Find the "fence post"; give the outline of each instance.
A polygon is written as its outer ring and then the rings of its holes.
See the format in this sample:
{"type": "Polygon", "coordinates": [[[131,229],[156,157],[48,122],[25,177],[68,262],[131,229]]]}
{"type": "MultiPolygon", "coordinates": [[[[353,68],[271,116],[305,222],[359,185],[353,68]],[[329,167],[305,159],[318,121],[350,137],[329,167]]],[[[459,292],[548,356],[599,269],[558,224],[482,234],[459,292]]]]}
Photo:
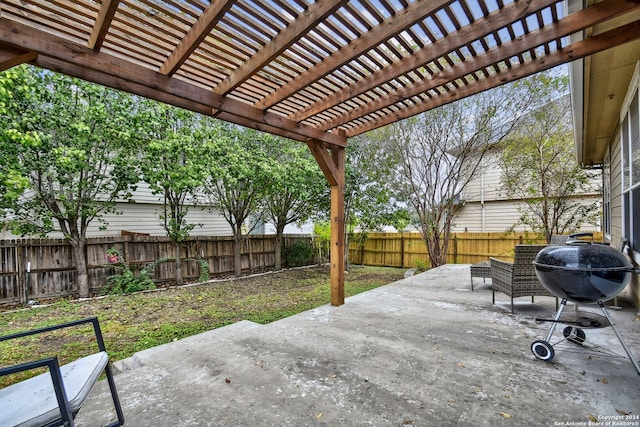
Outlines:
{"type": "Polygon", "coordinates": [[[16,266],[18,277],[18,294],[19,302],[25,305],[28,301],[28,292],[26,284],[26,251],[22,242],[16,245],[16,266]]]}
{"type": "Polygon", "coordinates": [[[454,264],[458,264],[458,243],[457,234],[454,234],[453,239],[453,246],[454,264]]]}
{"type": "Polygon", "coordinates": [[[401,242],[400,240],[401,246],[401,260],[400,264],[401,268],[405,268],[405,247],[404,249],[405,243],[405,238],[403,232],[401,232],[401,242]]]}

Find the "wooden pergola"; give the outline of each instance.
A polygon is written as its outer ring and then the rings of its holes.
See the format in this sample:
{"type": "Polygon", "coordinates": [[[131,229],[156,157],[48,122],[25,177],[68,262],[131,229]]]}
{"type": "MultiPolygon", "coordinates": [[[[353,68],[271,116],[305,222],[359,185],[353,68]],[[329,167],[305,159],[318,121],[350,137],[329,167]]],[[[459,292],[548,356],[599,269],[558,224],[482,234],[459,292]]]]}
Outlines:
{"type": "Polygon", "coordinates": [[[640,7],[636,1],[605,0],[569,14],[560,0],[319,0],[314,3],[301,0],[45,0],[0,0],[0,71],[23,62],[219,118],[226,121],[307,143],[331,187],[331,304],[344,304],[344,172],[346,139],[503,84],[640,38],[640,7]],[[607,30],[595,33],[589,30],[603,23],[607,30]],[[569,36],[578,33],[587,35],[572,43],[569,36]]]}

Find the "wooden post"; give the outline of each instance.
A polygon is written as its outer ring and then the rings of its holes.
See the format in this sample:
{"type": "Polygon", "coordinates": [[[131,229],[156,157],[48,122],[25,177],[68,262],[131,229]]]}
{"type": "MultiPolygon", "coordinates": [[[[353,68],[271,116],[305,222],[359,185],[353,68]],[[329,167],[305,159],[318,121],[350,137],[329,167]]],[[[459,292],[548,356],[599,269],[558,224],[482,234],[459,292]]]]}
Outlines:
{"type": "Polygon", "coordinates": [[[344,201],[344,191],[345,173],[344,164],[345,152],[344,148],[332,149],[332,156],[337,167],[337,181],[336,185],[331,185],[331,245],[330,256],[331,270],[330,274],[331,284],[331,304],[335,306],[344,304],[344,281],[345,259],[345,233],[344,228],[345,224],[344,201]]]}
{"type": "Polygon", "coordinates": [[[22,243],[16,244],[15,261],[14,266],[17,272],[18,291],[19,303],[24,304],[28,304],[27,274],[26,272],[27,258],[25,245],[22,243]]]}
{"type": "Polygon", "coordinates": [[[458,243],[457,236],[458,235],[454,234],[453,239],[453,244],[454,260],[454,264],[458,264],[458,243]]]}
{"type": "Polygon", "coordinates": [[[344,304],[345,239],[344,222],[345,224],[344,201],[345,167],[345,148],[340,146],[329,146],[319,141],[309,140],[307,144],[323,172],[331,187],[331,213],[330,258],[331,305],[338,306],[344,304]]]}

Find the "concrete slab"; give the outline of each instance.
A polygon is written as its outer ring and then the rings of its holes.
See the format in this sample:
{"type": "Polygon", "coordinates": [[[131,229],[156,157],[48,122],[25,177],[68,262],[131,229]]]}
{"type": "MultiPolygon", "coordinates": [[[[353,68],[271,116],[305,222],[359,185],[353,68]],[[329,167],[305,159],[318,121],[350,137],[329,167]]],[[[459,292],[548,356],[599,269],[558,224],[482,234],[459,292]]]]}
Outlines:
{"type": "MultiPolygon", "coordinates": [[[[469,265],[447,265],[348,299],[343,307],[324,306],[266,325],[243,322],[144,351],[119,365],[125,370],[115,377],[128,426],[491,426],[505,425],[516,426],[607,425],[607,421],[628,422],[622,425],[640,427],[640,377],[629,360],[591,347],[595,344],[625,355],[611,327],[585,330],[587,338],[584,347],[566,342],[555,345],[556,356],[550,363],[537,360],[530,351],[532,341],[546,338],[550,323],[535,322],[536,317],[550,317],[555,310],[555,299],[542,297],[517,299],[515,316],[510,313],[509,298],[497,293],[497,304],[492,306],[490,284],[477,281],[473,293],[470,288],[469,265]]],[[[77,417],[77,426],[101,426],[109,419],[110,403],[105,384],[99,384],[77,417]]],[[[622,335],[636,357],[640,356],[640,324],[636,308],[627,305],[623,310],[610,312],[622,335]]],[[[594,310],[595,306],[580,306],[580,310],[594,310]]]]}

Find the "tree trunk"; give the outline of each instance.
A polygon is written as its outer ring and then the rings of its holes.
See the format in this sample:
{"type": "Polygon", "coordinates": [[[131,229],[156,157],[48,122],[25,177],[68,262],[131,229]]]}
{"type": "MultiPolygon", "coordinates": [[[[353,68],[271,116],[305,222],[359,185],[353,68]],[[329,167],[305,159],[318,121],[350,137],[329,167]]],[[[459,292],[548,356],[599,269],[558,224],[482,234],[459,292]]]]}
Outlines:
{"type": "Polygon", "coordinates": [[[234,257],[233,261],[234,267],[234,276],[237,277],[241,276],[241,271],[242,267],[241,260],[241,247],[243,238],[242,237],[242,228],[241,223],[235,227],[234,232],[234,243],[233,247],[234,253],[234,257]]]}
{"type": "Polygon", "coordinates": [[[284,226],[279,224],[278,224],[276,228],[275,245],[275,264],[274,269],[279,271],[282,267],[282,243],[284,231],[284,226]]]}
{"type": "Polygon", "coordinates": [[[238,278],[241,274],[241,250],[242,240],[234,239],[234,276],[238,278]]]}
{"type": "Polygon", "coordinates": [[[85,253],[85,243],[84,239],[74,238],[68,240],[72,247],[73,257],[75,263],[76,275],[76,281],[78,289],[78,294],[80,298],[87,298],[90,296],[88,278],[87,265],[85,253]]]}
{"type": "Polygon", "coordinates": [[[181,243],[179,242],[175,242],[174,245],[175,262],[176,274],[176,285],[181,286],[183,281],[182,279],[182,275],[181,250],[181,243]]]}
{"type": "Polygon", "coordinates": [[[279,271],[282,267],[282,235],[278,234],[276,234],[275,239],[275,262],[274,269],[279,271]]]}

